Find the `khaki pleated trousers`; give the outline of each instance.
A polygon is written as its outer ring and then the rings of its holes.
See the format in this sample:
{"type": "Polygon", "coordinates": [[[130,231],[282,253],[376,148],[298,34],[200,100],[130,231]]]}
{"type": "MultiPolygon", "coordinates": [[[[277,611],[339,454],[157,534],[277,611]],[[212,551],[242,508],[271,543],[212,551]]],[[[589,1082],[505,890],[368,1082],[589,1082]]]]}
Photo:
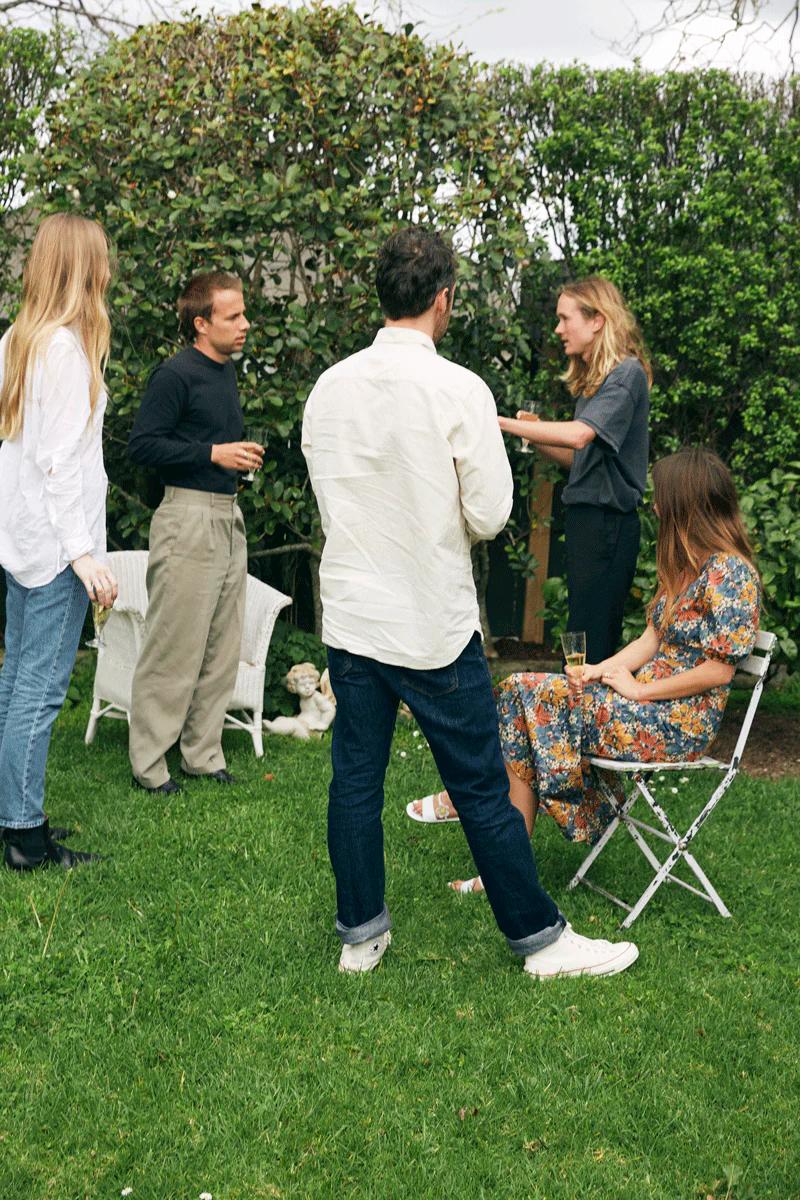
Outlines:
{"type": "Polygon", "coordinates": [[[144,644],[133,678],[129,747],[133,776],[147,788],[159,787],[170,778],[165,753],[180,738],[183,771],[198,776],[225,768],[220,736],[238,671],[246,589],[247,559],[244,522],[235,496],[167,486],[164,499],[152,518],[147,578],[148,606],[144,644]]]}

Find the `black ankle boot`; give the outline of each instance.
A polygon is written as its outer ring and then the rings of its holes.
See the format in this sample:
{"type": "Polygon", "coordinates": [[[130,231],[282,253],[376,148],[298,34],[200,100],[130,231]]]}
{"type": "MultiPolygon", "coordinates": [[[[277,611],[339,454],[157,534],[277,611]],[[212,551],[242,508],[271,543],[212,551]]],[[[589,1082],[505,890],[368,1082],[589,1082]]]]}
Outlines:
{"type": "Polygon", "coordinates": [[[46,819],[42,825],[27,829],[6,829],[4,857],[5,865],[11,869],[21,871],[57,866],[63,869],[70,869],[79,864],[97,861],[99,856],[85,852],[73,851],[54,841],[49,829],[49,824],[46,819]]]}
{"type": "MultiPolygon", "coordinates": [[[[53,841],[59,842],[67,840],[74,835],[74,830],[67,827],[56,826],[50,828],[50,835],[53,841]]],[[[4,840],[6,832],[6,827],[0,827],[0,841],[4,840]]]]}

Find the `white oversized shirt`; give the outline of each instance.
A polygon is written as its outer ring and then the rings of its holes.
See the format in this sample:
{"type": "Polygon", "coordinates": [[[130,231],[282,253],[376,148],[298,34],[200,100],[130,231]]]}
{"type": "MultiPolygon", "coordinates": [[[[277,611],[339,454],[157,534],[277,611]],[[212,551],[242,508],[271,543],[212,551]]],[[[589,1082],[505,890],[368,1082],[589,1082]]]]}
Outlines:
{"type": "MultiPolygon", "coordinates": [[[[90,419],[90,367],[78,335],[69,327],[60,327],[36,361],[27,381],[23,427],[19,436],[0,445],[0,564],[25,588],[45,586],[77,558],[88,553],[101,558],[106,550],[105,504],[107,484],[102,451],[102,427],[107,395],[102,391],[90,419]]],[[[7,331],[0,343],[0,382],[3,376],[7,331]]]]}
{"type": "Polygon", "coordinates": [[[373,344],[322,374],[306,403],[302,443],[326,538],[320,569],[324,643],[395,666],[426,670],[454,662],[481,624],[470,556],[471,541],[492,538],[504,527],[512,507],[513,481],[491,392],[477,375],[437,355],[433,341],[422,332],[402,327],[380,329],[373,344]]]}

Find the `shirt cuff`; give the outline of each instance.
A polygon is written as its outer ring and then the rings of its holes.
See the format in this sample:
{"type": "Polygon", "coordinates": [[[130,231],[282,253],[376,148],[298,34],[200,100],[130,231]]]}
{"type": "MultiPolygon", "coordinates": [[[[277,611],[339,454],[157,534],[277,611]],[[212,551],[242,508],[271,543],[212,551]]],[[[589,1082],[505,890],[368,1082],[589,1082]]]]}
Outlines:
{"type": "Polygon", "coordinates": [[[62,543],[65,554],[70,563],[87,554],[92,554],[94,547],[93,541],[83,538],[74,538],[62,543]]]}
{"type": "Polygon", "coordinates": [[[198,444],[197,459],[198,464],[205,464],[211,462],[212,444],[198,444]]]}

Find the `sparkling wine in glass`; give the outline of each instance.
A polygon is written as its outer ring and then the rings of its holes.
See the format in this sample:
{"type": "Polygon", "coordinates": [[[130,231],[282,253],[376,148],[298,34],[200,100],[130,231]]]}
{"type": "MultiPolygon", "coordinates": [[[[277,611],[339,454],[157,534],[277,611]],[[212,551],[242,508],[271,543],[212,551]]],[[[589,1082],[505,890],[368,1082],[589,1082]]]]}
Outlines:
{"type": "MultiPolygon", "coordinates": [[[[519,419],[524,420],[539,420],[539,402],[531,400],[520,411],[519,419]]],[[[526,439],[520,438],[520,452],[527,454],[532,453],[532,444],[526,439]]]]}
{"type": "MultiPolygon", "coordinates": [[[[247,426],[244,432],[244,441],[253,442],[265,447],[267,431],[264,427],[258,426],[247,426]]],[[[253,482],[255,477],[255,468],[251,468],[243,477],[248,482],[253,482]]]]}
{"type": "Polygon", "coordinates": [[[586,660],[586,635],[584,631],[575,632],[571,631],[561,634],[562,651],[565,659],[567,672],[580,680],[583,674],[586,660]]]}
{"type": "Polygon", "coordinates": [[[95,600],[91,602],[94,631],[94,637],[85,644],[89,647],[97,649],[105,645],[103,635],[104,627],[110,616],[112,611],[112,607],[107,607],[95,600]]]}

